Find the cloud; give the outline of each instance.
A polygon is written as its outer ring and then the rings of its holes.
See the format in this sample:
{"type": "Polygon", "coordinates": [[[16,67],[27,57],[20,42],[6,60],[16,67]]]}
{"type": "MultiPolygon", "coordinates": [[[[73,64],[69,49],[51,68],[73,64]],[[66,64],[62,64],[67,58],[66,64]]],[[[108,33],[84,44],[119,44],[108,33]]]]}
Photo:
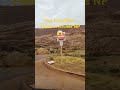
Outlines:
{"type": "Polygon", "coordinates": [[[35,21],[36,25],[35,26],[36,28],[40,27],[40,24],[51,25],[51,24],[54,25],[58,25],[58,23],[50,23],[44,22],[43,18],[44,19],[47,18],[51,19],[58,18],[56,19],[66,18],[70,19],[74,19],[77,21],[74,23],[66,23],[64,22],[59,24],[64,25],[72,25],[77,24],[84,25],[85,23],[85,0],[36,0],[35,5],[35,21]]]}

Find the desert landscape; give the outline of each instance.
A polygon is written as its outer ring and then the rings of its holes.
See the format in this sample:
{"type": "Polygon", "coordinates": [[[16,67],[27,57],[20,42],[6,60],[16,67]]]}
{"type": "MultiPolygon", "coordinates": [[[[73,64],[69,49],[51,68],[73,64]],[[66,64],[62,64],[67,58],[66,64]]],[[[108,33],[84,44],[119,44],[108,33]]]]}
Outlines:
{"type": "Polygon", "coordinates": [[[84,79],[85,73],[85,26],[81,26],[80,28],[63,28],[45,28],[47,29],[41,28],[36,28],[35,33],[35,53],[36,57],[35,66],[35,87],[38,88],[52,88],[58,90],[60,89],[65,90],[79,90],[81,87],[81,90],[84,90],[85,88],[85,83],[84,79]],[[60,48],[59,43],[57,40],[57,31],[60,30],[64,30],[62,31],[66,32],[66,40],[64,41],[63,50],[63,56],[60,56],[60,48]],[[51,70],[50,67],[57,68],[55,69],[65,70],[62,72],[56,72],[55,70],[51,70]],[[51,85],[53,84],[48,83],[48,81],[44,80],[43,81],[44,77],[45,77],[53,83],[58,83],[55,85],[51,85]],[[71,73],[69,77],[69,74],[62,73],[66,71],[73,73],[75,73],[72,75],[71,73]],[[54,64],[49,64],[50,61],[54,61],[54,64]],[[74,83],[74,87],[70,87],[71,83],[72,84],[74,83]],[[42,72],[41,76],[37,76],[40,75],[40,72],[42,72]],[[77,84],[81,83],[81,85],[80,86],[77,84]],[[43,64],[42,66],[42,63],[45,63],[45,65],[43,64]],[[42,84],[41,86],[40,82],[44,84],[42,84]],[[46,84],[45,84],[42,82],[46,82],[46,84]],[[54,75],[54,79],[53,76],[50,75],[54,75]],[[69,79],[70,82],[69,83],[68,80],[69,79]],[[58,82],[55,81],[58,80],[58,82]],[[76,74],[75,76],[73,75],[76,74]],[[79,76],[82,75],[84,76],[79,76]],[[76,79],[79,78],[78,80],[76,79]],[[75,81],[73,82],[70,81],[75,81]],[[71,75],[71,79],[70,77],[71,75]],[[39,69],[40,68],[42,69],[39,69]],[[48,72],[50,73],[47,73],[48,72]],[[65,79],[62,79],[63,78],[65,79]]]}
{"type": "Polygon", "coordinates": [[[8,90],[11,88],[12,90],[16,90],[21,87],[21,90],[27,89],[25,90],[29,90],[32,89],[28,87],[29,85],[34,84],[34,44],[34,23],[33,19],[34,15],[31,14],[34,12],[34,6],[0,6],[0,85],[1,83],[0,89],[3,90],[8,90]]]}
{"type": "Polygon", "coordinates": [[[109,89],[110,90],[115,90],[113,89],[119,90],[120,88],[120,87],[118,84],[120,72],[119,64],[117,63],[120,63],[120,43],[118,43],[120,39],[120,33],[118,33],[119,31],[120,25],[119,27],[120,21],[120,15],[119,6],[118,4],[119,0],[115,1],[109,0],[107,4],[103,6],[96,6],[92,5],[90,6],[86,6],[86,21],[87,19],[86,26],[86,48],[86,53],[85,51],[86,59],[86,89],[89,90],[105,90],[109,89]]]}
{"type": "MultiPolygon", "coordinates": [[[[66,57],[63,57],[63,62],[68,58],[71,59],[73,58],[73,60],[78,59],[79,62],[79,59],[81,56],[83,60],[85,57],[85,30],[84,26],[79,27],[81,28],[73,29],[75,28],[69,29],[61,29],[64,30],[66,33],[66,40],[64,41],[63,52],[64,55],[62,56],[67,56],[67,58],[66,57]]],[[[36,33],[35,40],[35,44],[36,48],[35,46],[36,50],[35,48],[36,52],[35,50],[36,55],[46,54],[50,55],[49,58],[50,59],[54,59],[54,58],[58,59],[61,57],[59,57],[60,49],[59,42],[57,42],[57,41],[56,37],[57,38],[56,34],[57,30],[61,30],[59,29],[52,28],[48,29],[36,29],[35,35],[36,33]]],[[[78,66],[75,65],[72,65],[77,67],[80,68],[78,67],[79,65],[78,63],[78,65],[78,66]]],[[[59,62],[61,60],[58,60],[58,61],[59,62]]],[[[69,67],[70,69],[70,66],[66,66],[69,67]]],[[[84,69],[83,71],[85,71],[84,69]]],[[[83,61],[84,63],[84,60],[83,61]]]]}

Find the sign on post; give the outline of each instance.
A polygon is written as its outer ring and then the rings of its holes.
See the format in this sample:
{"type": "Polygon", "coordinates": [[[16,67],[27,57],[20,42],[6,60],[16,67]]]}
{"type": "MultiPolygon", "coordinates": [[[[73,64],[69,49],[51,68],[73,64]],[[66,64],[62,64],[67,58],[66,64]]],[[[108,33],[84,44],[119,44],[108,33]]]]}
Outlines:
{"type": "Polygon", "coordinates": [[[63,46],[63,41],[58,41],[60,42],[60,46],[63,46]]]}
{"type": "Polygon", "coordinates": [[[57,41],[59,41],[60,49],[61,57],[62,55],[62,51],[63,41],[65,41],[66,37],[65,36],[65,32],[61,31],[63,30],[58,30],[57,33],[57,41]]]}

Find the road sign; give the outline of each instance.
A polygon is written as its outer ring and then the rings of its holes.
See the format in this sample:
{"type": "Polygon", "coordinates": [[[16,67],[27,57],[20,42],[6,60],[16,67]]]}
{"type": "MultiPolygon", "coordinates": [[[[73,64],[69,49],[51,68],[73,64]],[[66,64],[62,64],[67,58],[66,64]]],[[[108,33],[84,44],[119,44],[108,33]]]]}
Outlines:
{"type": "Polygon", "coordinates": [[[63,41],[61,40],[62,41],[58,41],[60,42],[60,46],[63,46],[63,41]]]}
{"type": "Polygon", "coordinates": [[[57,35],[57,41],[65,41],[65,32],[61,31],[63,30],[58,30],[57,35]]]}
{"type": "Polygon", "coordinates": [[[57,33],[57,41],[59,41],[60,49],[60,53],[62,57],[62,51],[63,41],[65,41],[66,37],[65,36],[65,32],[61,31],[63,30],[58,30],[57,33]]]}

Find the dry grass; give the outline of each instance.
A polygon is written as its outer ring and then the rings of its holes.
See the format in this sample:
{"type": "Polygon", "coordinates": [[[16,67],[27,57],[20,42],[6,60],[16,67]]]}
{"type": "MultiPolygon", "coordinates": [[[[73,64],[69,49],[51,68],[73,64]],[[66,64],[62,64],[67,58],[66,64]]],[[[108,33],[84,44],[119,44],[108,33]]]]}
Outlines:
{"type": "Polygon", "coordinates": [[[55,64],[52,65],[58,68],[71,71],[77,73],[85,73],[85,60],[83,58],[70,56],[64,56],[60,57],[62,56],[56,56],[54,55],[50,57],[50,59],[55,61],[55,64]]]}
{"type": "Polygon", "coordinates": [[[37,55],[44,54],[48,54],[49,52],[47,49],[43,48],[36,48],[35,52],[37,55]]]}

